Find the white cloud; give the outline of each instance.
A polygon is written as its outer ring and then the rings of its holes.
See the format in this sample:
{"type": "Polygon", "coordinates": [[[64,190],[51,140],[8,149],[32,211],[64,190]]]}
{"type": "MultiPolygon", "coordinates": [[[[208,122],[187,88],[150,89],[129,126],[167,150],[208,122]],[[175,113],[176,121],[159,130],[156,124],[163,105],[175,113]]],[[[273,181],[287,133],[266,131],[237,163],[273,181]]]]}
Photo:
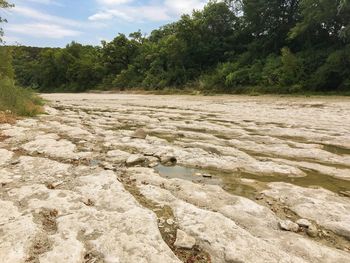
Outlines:
{"type": "Polygon", "coordinates": [[[5,29],[9,32],[19,33],[24,35],[28,35],[32,37],[42,38],[41,37],[47,38],[58,39],[66,37],[70,37],[77,36],[81,34],[82,33],[78,31],[65,28],[59,25],[51,24],[33,23],[31,24],[18,24],[8,25],[5,29]]]}
{"type": "Polygon", "coordinates": [[[43,4],[49,5],[50,4],[60,5],[60,4],[53,0],[29,0],[29,1],[38,3],[43,4]]]}
{"type": "Polygon", "coordinates": [[[21,6],[17,6],[11,10],[12,13],[31,18],[37,20],[41,21],[45,21],[59,24],[63,25],[74,26],[81,26],[81,23],[71,19],[67,19],[62,17],[50,15],[39,11],[32,8],[21,6]]]}
{"type": "MultiPolygon", "coordinates": [[[[11,23],[6,26],[6,32],[19,34],[22,35],[26,35],[37,38],[47,38],[58,39],[66,37],[71,37],[80,35],[83,32],[81,32],[72,28],[82,28],[88,25],[72,19],[68,19],[63,17],[51,15],[29,7],[20,5],[17,5],[9,12],[13,15],[19,16],[27,18],[28,22],[26,23],[21,23],[13,24],[11,23]]],[[[42,0],[34,0],[37,1],[44,1],[42,0]]]]}
{"type": "Polygon", "coordinates": [[[97,2],[103,5],[107,5],[109,6],[113,5],[117,5],[129,3],[133,2],[133,0],[97,0],[97,2]]]}
{"type": "Polygon", "coordinates": [[[118,18],[129,22],[136,21],[140,22],[145,20],[150,21],[162,21],[169,20],[172,18],[167,14],[167,10],[163,7],[159,6],[140,6],[136,7],[124,6],[117,9],[111,9],[99,12],[89,17],[89,20],[94,21],[105,20],[109,20],[114,18],[118,18]]]}
{"type": "Polygon", "coordinates": [[[208,1],[204,0],[175,0],[177,1],[171,0],[165,0],[164,4],[169,11],[170,12],[174,14],[180,15],[183,14],[190,14],[193,10],[194,9],[198,10],[203,8],[208,1]]]}
{"type": "Polygon", "coordinates": [[[140,4],[141,3],[135,4],[133,0],[96,0],[100,5],[100,11],[89,17],[89,21],[109,20],[117,18],[131,22],[134,21],[151,21],[155,22],[162,21],[168,21],[175,18],[184,13],[189,14],[195,9],[202,9],[209,0],[170,0],[154,1],[150,1],[150,3],[140,4]]]}

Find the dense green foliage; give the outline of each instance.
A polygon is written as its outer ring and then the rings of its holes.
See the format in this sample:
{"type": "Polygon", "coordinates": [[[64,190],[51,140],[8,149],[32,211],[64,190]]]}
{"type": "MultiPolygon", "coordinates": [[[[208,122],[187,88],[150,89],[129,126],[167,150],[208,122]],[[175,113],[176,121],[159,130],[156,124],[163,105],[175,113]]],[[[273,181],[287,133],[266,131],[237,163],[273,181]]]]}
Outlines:
{"type": "Polygon", "coordinates": [[[194,88],[202,91],[235,93],[247,91],[285,93],[305,91],[316,92],[350,92],[350,0],[227,0],[218,2],[212,1],[201,11],[194,11],[192,15],[185,15],[178,21],[155,30],[147,37],[136,31],[128,37],[120,33],[112,42],[102,42],[102,47],[84,46],[74,42],[61,49],[19,47],[15,47],[14,65],[18,83],[22,85],[37,88],[43,91],[81,91],[98,88],[103,89],[116,88],[120,89],[141,88],[151,90],[169,88],[183,89],[194,88]]]}
{"type": "MultiPolygon", "coordinates": [[[[37,114],[41,112],[42,100],[31,91],[32,90],[20,88],[15,86],[14,75],[14,71],[12,65],[12,48],[0,46],[0,111],[5,111],[24,116],[32,116],[37,114]]],[[[0,8],[8,8],[13,7],[6,1],[0,0],[0,8]]],[[[0,23],[7,21],[0,17],[0,23]]],[[[0,27],[0,41],[3,32],[0,27]]]]}

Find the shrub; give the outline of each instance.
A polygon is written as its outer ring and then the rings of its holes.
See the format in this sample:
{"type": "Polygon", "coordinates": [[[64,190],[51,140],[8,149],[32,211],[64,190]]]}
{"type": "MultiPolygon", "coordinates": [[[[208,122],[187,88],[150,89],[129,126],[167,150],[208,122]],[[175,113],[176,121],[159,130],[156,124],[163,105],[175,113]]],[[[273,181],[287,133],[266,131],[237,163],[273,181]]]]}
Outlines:
{"type": "Polygon", "coordinates": [[[9,111],[15,114],[22,116],[33,116],[43,112],[42,108],[43,102],[33,91],[26,89],[19,88],[14,85],[14,81],[9,78],[5,77],[0,79],[0,111],[9,111]]]}

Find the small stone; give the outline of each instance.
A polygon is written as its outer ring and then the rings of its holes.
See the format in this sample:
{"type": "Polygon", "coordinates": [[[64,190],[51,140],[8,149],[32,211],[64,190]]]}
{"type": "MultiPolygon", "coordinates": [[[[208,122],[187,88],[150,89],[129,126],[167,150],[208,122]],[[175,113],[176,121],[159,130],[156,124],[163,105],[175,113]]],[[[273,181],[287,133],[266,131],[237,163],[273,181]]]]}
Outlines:
{"type": "Polygon", "coordinates": [[[145,161],[145,157],[144,156],[139,154],[134,154],[136,155],[132,155],[127,159],[126,164],[129,165],[136,165],[144,162],[145,161]]]}
{"type": "Polygon", "coordinates": [[[103,163],[102,165],[105,170],[114,170],[114,168],[112,164],[108,163],[103,163]]]}
{"type": "Polygon", "coordinates": [[[326,237],[330,237],[329,233],[327,231],[323,230],[322,231],[322,235],[326,237]]]}
{"type": "Polygon", "coordinates": [[[195,173],[194,176],[200,177],[204,176],[200,173],[195,173]]]}
{"type": "Polygon", "coordinates": [[[207,178],[212,178],[212,175],[208,174],[203,174],[202,177],[207,178]]]}
{"type": "Polygon", "coordinates": [[[135,131],[131,136],[131,138],[138,139],[145,139],[147,136],[147,134],[145,130],[143,129],[139,129],[135,131]]]}
{"type": "Polygon", "coordinates": [[[59,181],[59,182],[52,183],[52,185],[55,189],[56,188],[64,183],[63,181],[59,181]]]}
{"type": "Polygon", "coordinates": [[[308,228],[313,224],[311,222],[306,219],[300,219],[295,222],[301,227],[308,228]]]}
{"type": "Polygon", "coordinates": [[[317,230],[316,226],[312,225],[310,225],[307,230],[307,234],[311,237],[317,237],[318,233],[318,228],[317,230]]]}
{"type": "Polygon", "coordinates": [[[158,166],[158,162],[151,162],[153,163],[149,163],[148,167],[150,168],[154,168],[154,167],[158,166]]]}
{"type": "Polygon", "coordinates": [[[254,198],[257,200],[261,200],[264,199],[264,194],[262,193],[258,195],[254,198]]]}
{"type": "MultiPolygon", "coordinates": [[[[148,167],[151,168],[153,168],[159,165],[159,159],[155,157],[151,156],[147,156],[148,163],[148,167]]],[[[143,154],[145,155],[144,152],[143,154]]]]}
{"type": "Polygon", "coordinates": [[[175,246],[179,248],[192,249],[196,242],[195,238],[192,238],[194,237],[188,235],[183,231],[179,229],[177,231],[176,240],[174,244],[175,246]]]}
{"type": "Polygon", "coordinates": [[[295,223],[289,220],[279,221],[279,226],[282,230],[294,232],[298,232],[299,228],[298,224],[295,223]]]}
{"type": "Polygon", "coordinates": [[[167,219],[166,221],[168,225],[173,225],[174,224],[174,220],[172,219],[167,219]]]}
{"type": "Polygon", "coordinates": [[[53,190],[57,188],[59,186],[63,184],[63,182],[59,181],[61,182],[47,183],[46,186],[47,188],[51,190],[53,190]]]}
{"type": "Polygon", "coordinates": [[[175,156],[169,155],[164,155],[166,156],[162,156],[160,159],[161,163],[164,165],[175,165],[177,162],[177,160],[175,156]]]}

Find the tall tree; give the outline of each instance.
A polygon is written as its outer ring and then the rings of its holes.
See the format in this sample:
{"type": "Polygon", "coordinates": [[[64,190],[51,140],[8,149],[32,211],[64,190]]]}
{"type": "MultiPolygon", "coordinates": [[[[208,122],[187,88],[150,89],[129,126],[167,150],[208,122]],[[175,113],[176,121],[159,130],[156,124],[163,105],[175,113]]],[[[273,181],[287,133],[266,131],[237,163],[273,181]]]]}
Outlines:
{"type": "MultiPolygon", "coordinates": [[[[0,0],[0,10],[3,9],[5,9],[13,7],[13,4],[11,4],[6,0],[0,0]]],[[[4,33],[2,28],[0,25],[0,44],[3,40],[2,39],[4,33]]],[[[0,16],[0,24],[6,22],[8,21],[4,18],[0,16]]]]}
{"type": "Polygon", "coordinates": [[[252,35],[254,41],[252,45],[256,52],[265,55],[269,54],[271,51],[276,53],[280,51],[281,48],[287,44],[286,41],[290,29],[294,27],[299,17],[299,0],[242,0],[244,17],[243,17],[249,31],[252,35]]]}
{"type": "Polygon", "coordinates": [[[305,35],[308,35],[308,40],[312,40],[311,37],[313,37],[315,43],[324,42],[330,42],[332,43],[344,40],[344,39],[349,37],[350,13],[350,0],[300,0],[300,6],[301,18],[294,28],[290,31],[290,37],[294,38],[305,35]],[[341,39],[342,35],[343,39],[341,39]]]}

